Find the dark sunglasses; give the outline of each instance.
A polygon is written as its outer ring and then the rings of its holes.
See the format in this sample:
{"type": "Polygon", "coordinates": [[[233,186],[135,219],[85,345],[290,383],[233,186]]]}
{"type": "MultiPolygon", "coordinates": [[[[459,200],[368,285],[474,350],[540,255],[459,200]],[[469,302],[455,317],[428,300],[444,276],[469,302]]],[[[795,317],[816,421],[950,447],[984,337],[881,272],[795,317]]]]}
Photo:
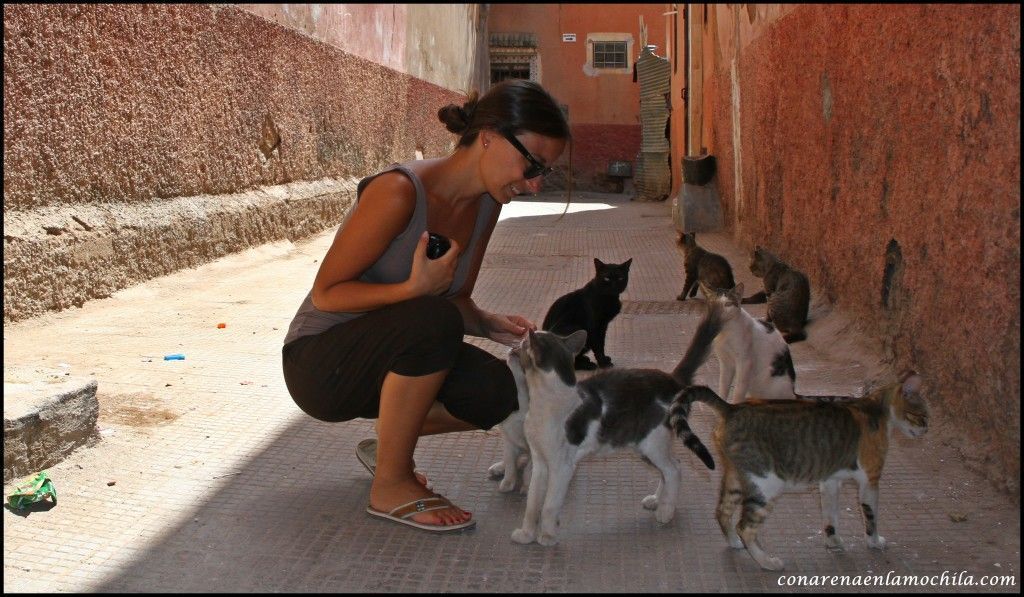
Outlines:
{"type": "Polygon", "coordinates": [[[536,159],[518,140],[515,136],[509,133],[503,133],[504,137],[527,159],[530,164],[524,171],[523,175],[524,179],[531,179],[540,176],[548,176],[553,170],[553,168],[545,166],[536,159]]]}

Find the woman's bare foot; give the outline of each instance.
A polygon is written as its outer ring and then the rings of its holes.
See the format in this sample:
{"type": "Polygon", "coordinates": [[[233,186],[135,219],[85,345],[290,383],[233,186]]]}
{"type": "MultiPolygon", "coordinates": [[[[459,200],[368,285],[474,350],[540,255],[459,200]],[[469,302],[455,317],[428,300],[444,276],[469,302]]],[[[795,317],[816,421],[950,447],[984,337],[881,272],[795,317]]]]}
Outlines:
{"type": "MultiPolygon", "coordinates": [[[[395,508],[417,500],[439,495],[426,490],[417,477],[413,476],[392,482],[384,480],[376,475],[371,486],[370,497],[370,507],[380,512],[389,512],[395,508]]],[[[472,514],[454,505],[448,508],[420,513],[413,516],[412,520],[423,524],[442,525],[449,525],[462,523],[471,519],[472,514]]]]}

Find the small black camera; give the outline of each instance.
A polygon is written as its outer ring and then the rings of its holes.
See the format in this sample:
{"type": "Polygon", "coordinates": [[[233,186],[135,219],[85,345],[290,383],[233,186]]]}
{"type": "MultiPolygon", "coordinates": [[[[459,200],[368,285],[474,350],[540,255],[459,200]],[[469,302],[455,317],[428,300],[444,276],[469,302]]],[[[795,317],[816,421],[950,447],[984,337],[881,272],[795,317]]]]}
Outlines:
{"type": "Polygon", "coordinates": [[[433,260],[442,257],[450,248],[451,244],[448,238],[437,233],[429,232],[426,254],[428,258],[433,260]]]}

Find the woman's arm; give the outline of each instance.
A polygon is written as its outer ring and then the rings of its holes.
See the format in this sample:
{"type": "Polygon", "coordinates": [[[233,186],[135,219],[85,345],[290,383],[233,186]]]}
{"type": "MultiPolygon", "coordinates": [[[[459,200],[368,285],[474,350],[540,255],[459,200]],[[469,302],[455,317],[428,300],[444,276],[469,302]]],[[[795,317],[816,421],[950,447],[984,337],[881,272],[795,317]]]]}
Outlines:
{"type": "Polygon", "coordinates": [[[451,299],[462,314],[465,327],[465,333],[474,336],[488,338],[499,343],[511,346],[520,341],[527,330],[536,330],[536,325],[519,315],[505,315],[490,313],[479,308],[470,297],[463,294],[451,299]]]}
{"type": "Polygon", "coordinates": [[[436,260],[428,260],[425,255],[426,240],[422,237],[413,258],[410,276],[406,281],[392,284],[378,284],[362,282],[358,278],[384,253],[391,242],[407,227],[415,209],[415,189],[411,181],[399,172],[382,174],[367,185],[346,224],[338,233],[322,262],[313,285],[312,300],[315,307],[323,311],[364,312],[427,294],[440,294],[449,286],[454,273],[458,248],[454,246],[445,256],[436,260]]]}
{"type": "Polygon", "coordinates": [[[516,344],[527,330],[536,330],[536,325],[519,315],[500,315],[485,311],[477,306],[471,297],[488,243],[497,221],[501,206],[499,205],[477,243],[466,282],[461,293],[451,300],[458,307],[463,317],[466,334],[487,338],[506,345],[516,344]]]}

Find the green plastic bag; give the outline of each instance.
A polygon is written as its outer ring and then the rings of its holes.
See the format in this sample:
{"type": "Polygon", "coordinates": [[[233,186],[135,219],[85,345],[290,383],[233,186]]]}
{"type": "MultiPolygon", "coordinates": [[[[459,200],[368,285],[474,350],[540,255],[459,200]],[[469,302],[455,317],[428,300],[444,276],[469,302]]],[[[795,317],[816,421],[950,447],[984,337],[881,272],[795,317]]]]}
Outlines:
{"type": "Polygon", "coordinates": [[[14,492],[8,496],[8,501],[11,507],[17,510],[23,509],[29,505],[49,497],[55,506],[57,502],[56,492],[52,482],[48,477],[47,473],[44,471],[37,474],[30,479],[17,485],[14,492]]]}

